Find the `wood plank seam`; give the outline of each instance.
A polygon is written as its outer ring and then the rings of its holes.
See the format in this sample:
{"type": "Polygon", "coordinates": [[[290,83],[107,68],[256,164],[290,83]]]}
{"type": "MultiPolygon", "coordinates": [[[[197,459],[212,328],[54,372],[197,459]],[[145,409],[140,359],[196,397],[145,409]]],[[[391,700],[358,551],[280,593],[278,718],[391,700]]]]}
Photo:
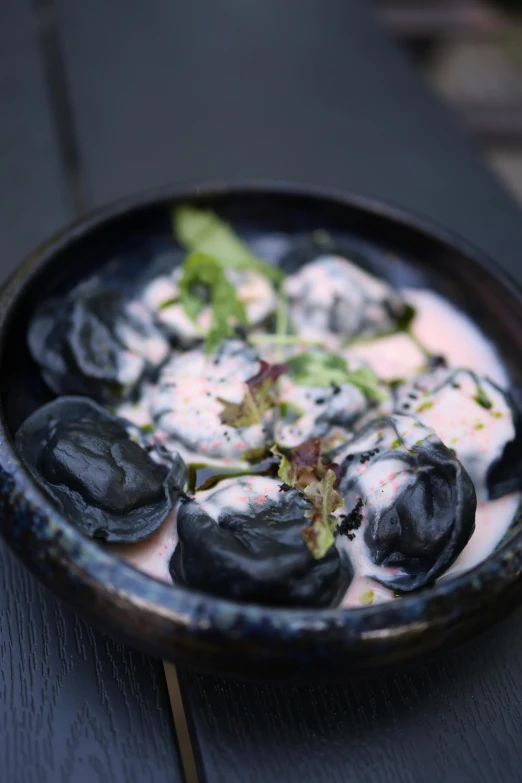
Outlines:
{"type": "Polygon", "coordinates": [[[56,0],[31,0],[36,24],[36,28],[42,63],[42,69],[48,94],[49,105],[57,136],[60,160],[70,200],[76,215],[81,215],[86,209],[87,203],[80,149],[69,95],[69,91],[57,19],[56,0]]]}

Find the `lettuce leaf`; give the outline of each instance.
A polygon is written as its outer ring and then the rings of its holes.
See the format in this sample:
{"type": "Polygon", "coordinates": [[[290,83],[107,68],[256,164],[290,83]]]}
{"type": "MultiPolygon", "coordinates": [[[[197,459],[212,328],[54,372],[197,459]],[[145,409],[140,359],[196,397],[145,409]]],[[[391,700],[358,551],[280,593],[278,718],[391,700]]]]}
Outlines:
{"type": "Polygon", "coordinates": [[[340,477],[341,470],[339,465],[325,462],[321,454],[321,439],[310,439],[299,446],[285,453],[274,446],[272,452],[281,458],[278,472],[278,476],[287,486],[301,489],[311,504],[311,509],[305,514],[310,520],[310,526],[302,529],[303,540],[316,560],[322,558],[334,543],[338,521],[333,515],[334,510],[343,507],[343,499],[336,490],[340,477]]]}
{"type": "Polygon", "coordinates": [[[220,417],[223,424],[237,428],[262,423],[262,415],[277,403],[277,398],[275,394],[275,384],[280,375],[288,370],[287,364],[277,364],[271,365],[261,359],[258,373],[246,381],[246,387],[244,397],[240,403],[233,403],[218,397],[218,401],[224,406],[220,417]]]}
{"type": "Polygon", "coordinates": [[[304,489],[304,493],[312,505],[312,509],[304,514],[310,519],[310,527],[302,528],[302,534],[305,542],[312,555],[316,559],[321,559],[335,543],[334,533],[339,520],[332,513],[343,506],[343,499],[334,488],[338,478],[332,469],[328,469],[321,480],[311,483],[304,489]]]}
{"type": "Polygon", "coordinates": [[[386,400],[387,396],[374,373],[369,367],[365,367],[350,371],[344,358],[333,353],[325,352],[307,352],[293,357],[288,360],[289,374],[297,385],[328,387],[332,385],[341,385],[350,383],[360,389],[363,394],[370,399],[378,401],[386,400]]]}
{"type": "Polygon", "coordinates": [[[211,256],[200,252],[195,252],[186,257],[182,267],[182,276],[179,282],[179,300],[188,316],[194,321],[205,306],[209,304],[212,311],[211,325],[206,337],[206,348],[209,353],[214,351],[224,339],[234,335],[233,323],[248,324],[244,305],[237,297],[235,288],[228,280],[225,273],[217,260],[211,256]]]}
{"type": "Polygon", "coordinates": [[[223,268],[246,270],[250,269],[258,271],[273,282],[280,282],[284,276],[283,270],[264,262],[253,253],[248,246],[234,231],[230,226],[213,212],[187,205],[182,205],[174,208],[173,215],[173,224],[174,234],[180,244],[190,250],[209,254],[217,259],[223,268]]]}

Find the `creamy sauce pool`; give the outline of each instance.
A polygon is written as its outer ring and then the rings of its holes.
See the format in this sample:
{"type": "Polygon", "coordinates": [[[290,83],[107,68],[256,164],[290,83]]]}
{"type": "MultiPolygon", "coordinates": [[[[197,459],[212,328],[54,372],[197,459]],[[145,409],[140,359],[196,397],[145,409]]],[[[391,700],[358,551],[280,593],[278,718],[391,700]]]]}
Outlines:
{"type": "MultiPolygon", "coordinates": [[[[366,361],[383,380],[406,379],[420,373],[424,355],[420,345],[435,354],[444,356],[450,368],[465,367],[491,379],[502,387],[507,385],[507,374],[494,347],[481,333],[474,324],[445,300],[430,290],[406,289],[400,292],[417,311],[411,330],[413,338],[403,333],[361,342],[348,347],[344,355],[366,361]]],[[[440,579],[447,579],[469,570],[490,555],[514,520],[521,498],[520,492],[492,501],[480,500],[477,507],[475,530],[469,542],[456,561],[440,579]]],[[[348,550],[355,572],[355,576],[341,603],[341,607],[357,607],[393,599],[393,592],[373,580],[371,575],[375,568],[369,559],[362,536],[358,530],[352,542],[341,536],[337,537],[337,546],[348,550]]],[[[170,582],[168,564],[177,540],[175,518],[173,514],[152,538],[142,544],[122,545],[110,549],[153,577],[170,582]]],[[[248,496],[240,497],[231,492],[227,502],[239,511],[248,508],[248,503],[258,502],[277,493],[279,480],[252,476],[248,496]]],[[[138,424],[145,424],[151,421],[149,406],[158,400],[157,389],[151,389],[139,405],[121,407],[120,413],[138,424]]],[[[187,394],[201,395],[203,407],[213,372],[208,376],[199,369],[199,381],[192,387],[187,377],[187,394]]],[[[235,381],[245,378],[242,368],[231,366],[225,389],[231,399],[236,399],[235,381]]],[[[218,444],[214,440],[208,451],[223,449],[226,455],[219,464],[228,464],[237,456],[233,444],[218,444]]],[[[215,490],[196,493],[196,500],[207,504],[207,511],[212,511],[212,503],[207,499],[215,490]]],[[[166,430],[177,426],[177,413],[167,413],[166,430]]],[[[252,447],[262,441],[262,434],[258,430],[248,434],[252,447]]],[[[488,417],[482,417],[481,437],[487,439],[488,417]]],[[[220,490],[233,484],[233,479],[219,483],[220,490]]],[[[265,357],[272,360],[271,348],[265,357]]],[[[210,416],[217,415],[213,405],[210,416]]]]}

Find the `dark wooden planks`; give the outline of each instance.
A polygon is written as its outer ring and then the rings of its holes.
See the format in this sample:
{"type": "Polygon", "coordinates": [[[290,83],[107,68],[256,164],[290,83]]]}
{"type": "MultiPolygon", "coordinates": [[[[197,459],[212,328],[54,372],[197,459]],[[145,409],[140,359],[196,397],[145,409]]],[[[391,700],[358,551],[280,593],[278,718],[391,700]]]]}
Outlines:
{"type": "Polygon", "coordinates": [[[507,624],[426,666],[420,666],[407,672],[369,680],[359,678],[342,686],[306,688],[245,685],[177,671],[186,701],[193,736],[197,736],[198,764],[207,783],[267,783],[280,780],[290,783],[419,783],[490,783],[494,781],[519,782],[522,757],[519,738],[522,725],[522,612],[518,612],[507,624]]]}
{"type": "MultiPolygon", "coordinates": [[[[0,542],[0,781],[14,783],[136,783],[143,780],[174,783],[182,779],[162,665],[124,647],[86,625],[40,586],[0,542]]],[[[0,276],[2,280],[21,256],[72,217],[73,209],[69,204],[42,72],[29,1],[0,0],[0,276]]]]}
{"type": "Polygon", "coordinates": [[[0,0],[0,240],[1,246],[0,265],[2,277],[11,270],[23,255],[31,251],[37,243],[60,227],[73,214],[68,205],[60,173],[59,155],[47,106],[33,19],[29,0],[0,0]]]}
{"type": "Polygon", "coordinates": [[[12,783],[137,783],[143,780],[174,783],[181,778],[168,698],[161,665],[121,645],[87,625],[42,588],[0,543],[0,749],[1,757],[0,780],[12,783]]]}
{"type": "Polygon", "coordinates": [[[521,231],[519,214],[509,196],[498,186],[465,136],[375,25],[366,0],[258,0],[254,2],[197,0],[191,2],[107,0],[60,0],[61,31],[88,190],[97,205],[136,190],[168,181],[270,177],[337,185],[379,196],[430,216],[455,229],[512,268],[519,262],[519,251],[509,234],[521,231]]]}

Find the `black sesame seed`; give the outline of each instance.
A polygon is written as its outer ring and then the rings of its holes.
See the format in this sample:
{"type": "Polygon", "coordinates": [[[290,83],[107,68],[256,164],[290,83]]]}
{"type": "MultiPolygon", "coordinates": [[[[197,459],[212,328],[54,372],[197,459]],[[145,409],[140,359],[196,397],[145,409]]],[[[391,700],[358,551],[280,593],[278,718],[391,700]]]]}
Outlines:
{"type": "Polygon", "coordinates": [[[325,403],[325,399],[323,398],[319,398],[315,400],[316,405],[317,404],[323,404],[325,403]]]}
{"type": "Polygon", "coordinates": [[[447,365],[446,359],[440,355],[435,355],[430,357],[428,363],[429,367],[435,369],[435,368],[446,367],[447,365]]]}
{"type": "Polygon", "coordinates": [[[402,405],[403,409],[408,409],[410,408],[410,404],[409,403],[405,403],[402,405]]]}
{"type": "Polygon", "coordinates": [[[362,510],[363,504],[362,499],[359,499],[350,513],[341,518],[341,523],[338,527],[339,534],[348,536],[349,540],[353,540],[354,534],[349,532],[357,529],[361,526],[362,520],[362,510]]]}

